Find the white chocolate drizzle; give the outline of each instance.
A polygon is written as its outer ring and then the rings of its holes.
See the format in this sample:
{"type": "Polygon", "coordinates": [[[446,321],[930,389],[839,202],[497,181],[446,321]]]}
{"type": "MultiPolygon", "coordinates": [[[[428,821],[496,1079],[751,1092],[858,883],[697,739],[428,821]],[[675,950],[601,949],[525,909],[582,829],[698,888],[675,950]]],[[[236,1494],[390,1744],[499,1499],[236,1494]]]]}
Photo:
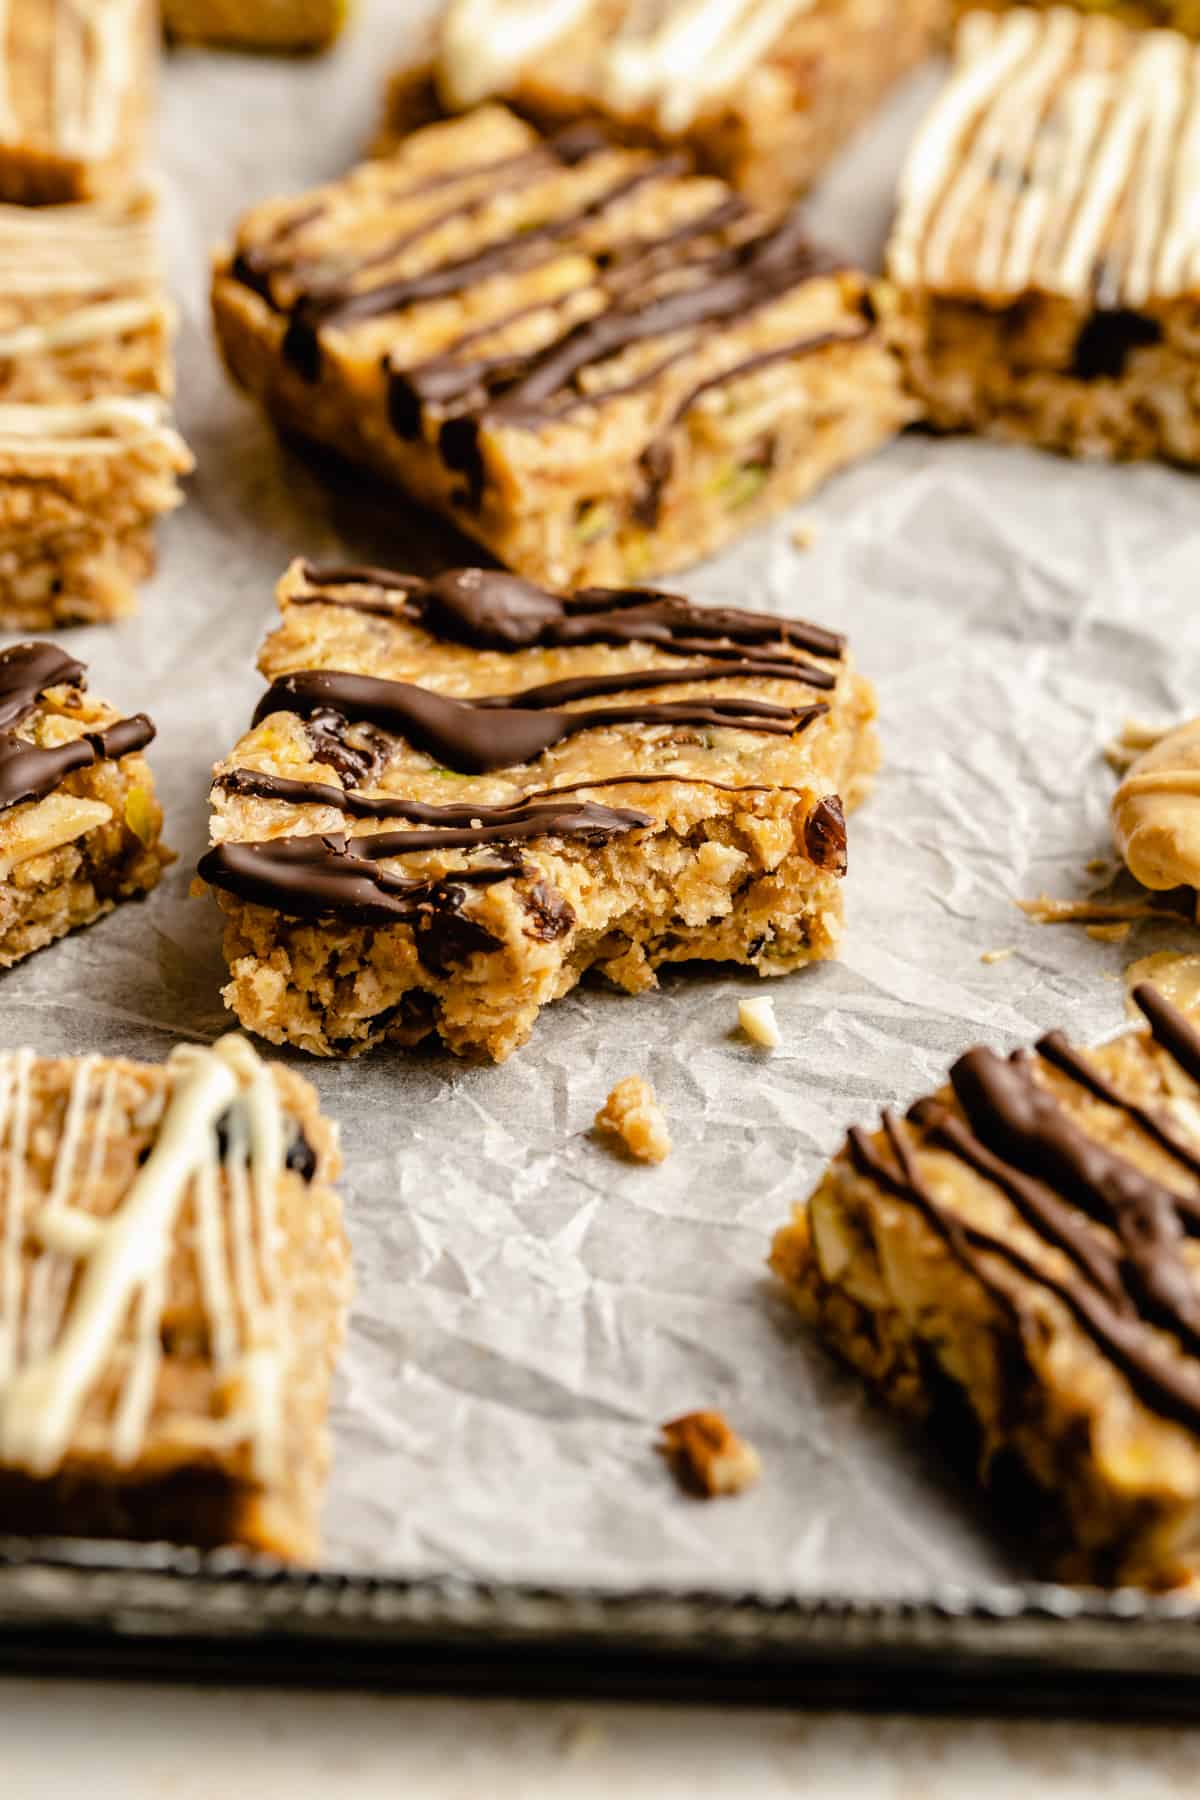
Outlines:
{"type": "MultiPolygon", "coordinates": [[[[649,115],[665,133],[685,132],[712,99],[729,92],[755,68],[790,24],[815,4],[813,0],[641,0],[631,0],[618,29],[610,34],[600,19],[592,99],[624,115],[649,115]]],[[[570,33],[594,21],[599,0],[453,0],[443,23],[438,64],[439,85],[451,105],[464,108],[505,92],[507,86],[570,33]]]]}
{"type": "Polygon", "coordinates": [[[15,449],[22,452],[49,451],[56,454],[118,451],[143,443],[156,442],[164,448],[182,446],[170,424],[167,405],[155,395],[107,397],[67,404],[0,404],[0,449],[15,449]]]}
{"type": "Polygon", "coordinates": [[[1006,14],[970,13],[959,30],[955,71],[913,145],[902,179],[896,225],[889,251],[889,273],[902,285],[992,302],[1038,292],[1111,308],[1136,308],[1181,294],[1200,278],[1200,51],[1178,34],[1161,31],[1131,33],[1112,22],[1056,6],[1042,13],[1020,8],[1006,14]]]}
{"type": "Polygon", "coordinates": [[[35,140],[39,133],[22,123],[22,90],[15,89],[11,76],[15,41],[22,29],[22,10],[45,9],[52,15],[45,89],[50,101],[48,138],[53,149],[78,160],[111,156],[120,136],[122,108],[140,70],[142,0],[0,0],[0,142],[20,144],[26,135],[35,140]]]}
{"type": "Polygon", "coordinates": [[[283,1472],[283,1379],[288,1360],[290,1320],[276,1269],[281,1244],[277,1188],[286,1164],[285,1120],[275,1080],[248,1043],[230,1035],[208,1050],[182,1045],[168,1059],[169,1085],[150,1152],[110,1214],[89,1211],[69,1197],[103,1178],[119,1073],[111,1067],[97,1083],[98,1058],[76,1061],[45,1196],[30,1157],[34,1057],[27,1049],[0,1057],[0,1140],[7,1177],[0,1254],[0,1462],[44,1478],[60,1468],[76,1441],[95,1439],[83,1416],[98,1388],[117,1384],[106,1441],[117,1466],[136,1464],[151,1426],[164,1356],[163,1326],[172,1261],[181,1251],[194,1250],[211,1365],[234,1412],[219,1421],[222,1442],[248,1441],[255,1478],[268,1482],[283,1472]],[[25,1331],[21,1331],[22,1269],[28,1264],[25,1331]],[[91,1150],[82,1169],[79,1149],[91,1130],[91,1150]]]}

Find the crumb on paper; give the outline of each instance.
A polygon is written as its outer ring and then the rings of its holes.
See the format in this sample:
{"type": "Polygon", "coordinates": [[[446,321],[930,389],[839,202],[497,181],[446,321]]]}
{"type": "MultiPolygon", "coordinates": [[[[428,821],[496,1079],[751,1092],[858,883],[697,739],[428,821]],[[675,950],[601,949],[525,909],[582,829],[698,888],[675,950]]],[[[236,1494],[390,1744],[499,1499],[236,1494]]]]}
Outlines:
{"type": "Polygon", "coordinates": [[[1098,856],[1090,859],[1084,864],[1085,872],[1091,876],[1112,879],[1120,865],[1112,858],[1098,856]]]}
{"type": "Polygon", "coordinates": [[[739,1024],[742,1031],[755,1045],[768,1049],[778,1048],[783,1042],[774,1011],[773,999],[765,997],[741,1000],[738,1009],[739,1024]]]}
{"type": "Polygon", "coordinates": [[[987,950],[980,954],[981,963],[991,965],[1001,963],[1011,958],[1015,953],[1015,946],[1009,946],[987,950]]]}
{"type": "Polygon", "coordinates": [[[602,1109],[596,1114],[595,1125],[598,1130],[611,1132],[622,1139],[633,1156],[643,1161],[660,1164],[670,1153],[672,1145],[665,1118],[651,1085],[642,1076],[632,1075],[618,1082],[611,1091],[602,1109]]]}
{"type": "Polygon", "coordinates": [[[1086,926],[1086,932],[1089,937],[1098,941],[1115,943],[1124,941],[1129,935],[1132,929],[1132,921],[1126,920],[1107,923],[1094,923],[1086,926]]]}
{"type": "Polygon", "coordinates": [[[681,1484],[690,1491],[710,1498],[736,1494],[754,1484],[761,1474],[761,1459],[757,1451],[737,1434],[718,1411],[698,1411],[673,1420],[661,1426],[662,1440],[658,1448],[671,1464],[681,1484]]]}
{"type": "Polygon", "coordinates": [[[1159,742],[1173,728],[1169,726],[1153,726],[1141,721],[1127,718],[1120,732],[1105,748],[1104,755],[1110,767],[1117,773],[1124,773],[1139,756],[1159,742]]]}
{"type": "Polygon", "coordinates": [[[1104,925],[1134,921],[1155,916],[1162,909],[1152,905],[1148,899],[1108,901],[1089,899],[1076,900],[1060,899],[1043,893],[1032,900],[1019,900],[1015,903],[1035,922],[1040,924],[1073,923],[1088,925],[1104,925]]]}
{"type": "Polygon", "coordinates": [[[818,531],[814,522],[807,520],[801,520],[795,524],[790,535],[792,546],[799,550],[805,550],[811,547],[817,538],[818,531]]]}

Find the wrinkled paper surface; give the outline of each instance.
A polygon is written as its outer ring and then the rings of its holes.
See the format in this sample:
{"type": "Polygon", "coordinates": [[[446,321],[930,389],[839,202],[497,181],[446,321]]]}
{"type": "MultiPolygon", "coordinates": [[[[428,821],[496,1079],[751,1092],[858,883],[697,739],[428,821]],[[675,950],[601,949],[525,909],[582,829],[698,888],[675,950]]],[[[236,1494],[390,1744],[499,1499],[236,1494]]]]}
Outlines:
{"type": "MultiPolygon", "coordinates": [[[[327,1560],[340,1566],[586,1583],[917,1595],[1014,1573],[979,1504],[942,1475],[926,1445],[874,1409],[793,1318],[763,1268],[771,1236],[851,1124],[936,1085],[954,1055],[980,1037],[1005,1048],[1059,1023],[1084,1042],[1121,1024],[1121,970],[1132,957],[1188,941],[1184,926],[1140,925],[1124,946],[1025,920],[1015,897],[1085,892],[1084,862],[1108,850],[1106,742],[1127,715],[1167,721],[1200,703],[1195,585],[1200,526],[1196,478],[1164,468],[1090,469],[1016,450],[911,437],[677,584],[695,597],[802,614],[845,631],[880,692],[887,769],[853,825],[843,960],[770,984],[785,1045],[768,1057],[736,1035],[737,1000],[761,989],[756,977],[714,969],[667,973],[659,993],[634,999],[587,986],[545,1014],[530,1045],[498,1070],[390,1051],[342,1066],[297,1059],[342,1127],[358,1293],[335,1401],[336,1460],[326,1519],[327,1560]],[[695,1407],[720,1407],[764,1455],[762,1484],[739,1499],[705,1505],[680,1495],[652,1446],[661,1421],[695,1407]],[[625,1162],[590,1134],[593,1115],[616,1080],[638,1070],[653,1080],[669,1116],[676,1150],[659,1170],[625,1162]],[[790,541],[801,517],[818,528],[809,550],[790,541]],[[1017,953],[989,967],[980,954],[1010,945],[1017,953]]],[[[178,53],[165,72],[166,205],[175,291],[181,307],[179,418],[200,462],[187,507],[163,529],[161,568],[134,623],[72,635],[98,692],[159,721],[154,759],[179,860],[156,895],[3,976],[2,1042],[160,1058],[178,1037],[209,1040],[226,1027],[216,905],[187,895],[206,836],[207,773],[244,729],[261,688],[253,656],[273,618],[273,584],[293,554],[427,566],[470,558],[462,543],[350,476],[330,484],[277,440],[220,371],[207,327],[208,251],[248,203],[338,174],[373,131],[383,74],[410,39],[425,1],[376,0],[334,56],[309,63],[178,53]]],[[[899,153],[937,77],[922,74],[836,170],[812,208],[822,233],[863,256],[879,254],[899,153]]]]}

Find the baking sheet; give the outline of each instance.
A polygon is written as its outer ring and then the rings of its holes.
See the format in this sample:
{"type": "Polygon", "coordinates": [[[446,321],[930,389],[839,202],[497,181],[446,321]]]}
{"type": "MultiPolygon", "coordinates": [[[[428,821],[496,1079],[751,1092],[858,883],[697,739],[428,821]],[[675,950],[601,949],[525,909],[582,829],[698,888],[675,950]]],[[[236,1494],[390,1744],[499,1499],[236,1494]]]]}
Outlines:
{"type": "MultiPolygon", "coordinates": [[[[871,803],[852,821],[844,958],[771,985],[785,1046],[767,1059],[735,1036],[737,1002],[758,979],[718,970],[667,973],[659,994],[634,999],[586,987],[546,1013],[531,1044],[498,1070],[388,1052],[346,1066],[301,1062],[344,1131],[347,1203],[359,1288],[335,1405],[336,1459],[326,1518],[327,1560],[339,1568],[639,1588],[917,1598],[1028,1574],[922,1444],[873,1410],[790,1316],[763,1269],[770,1237],[851,1123],[935,1084],[953,1055],[979,1037],[1006,1047],[1059,1023],[1085,1042],[1122,1021],[1121,968],[1134,956],[1188,942],[1184,927],[1140,925],[1124,946],[1026,922],[1015,896],[1082,892],[1084,862],[1107,850],[1105,741],[1127,714],[1163,720],[1197,709],[1196,557],[1200,542],[1194,478],[1162,468],[1088,469],[1001,448],[910,438],[677,585],[696,597],[801,613],[846,632],[880,692],[887,765],[871,803]],[[763,1483],[739,1500],[705,1506],[681,1496],[651,1446],[661,1420],[695,1407],[720,1407],[763,1452],[763,1483]],[[613,1081],[636,1070],[653,1079],[672,1122],[676,1151],[657,1171],[622,1162],[588,1132],[613,1081]],[[790,542],[799,517],[818,528],[808,551],[790,542]],[[1017,953],[989,967],[980,953],[1010,945],[1017,953]]],[[[277,441],[219,370],[206,323],[207,251],[244,205],[339,173],[372,130],[382,73],[412,36],[426,5],[375,0],[335,56],[309,65],[180,53],[165,75],[165,161],[171,259],[181,311],[179,418],[200,460],[187,508],[162,533],[162,565],[137,622],[72,635],[98,691],[159,721],[154,760],[179,861],[155,896],[3,976],[0,1042],[160,1058],[179,1036],[208,1040],[225,1028],[217,909],[187,892],[206,834],[207,770],[243,730],[262,686],[252,667],[280,570],[293,554],[434,566],[469,554],[396,501],[344,476],[331,485],[277,441]]],[[[841,245],[870,256],[884,231],[898,154],[934,78],[919,76],[816,197],[814,220],[841,245]]]]}

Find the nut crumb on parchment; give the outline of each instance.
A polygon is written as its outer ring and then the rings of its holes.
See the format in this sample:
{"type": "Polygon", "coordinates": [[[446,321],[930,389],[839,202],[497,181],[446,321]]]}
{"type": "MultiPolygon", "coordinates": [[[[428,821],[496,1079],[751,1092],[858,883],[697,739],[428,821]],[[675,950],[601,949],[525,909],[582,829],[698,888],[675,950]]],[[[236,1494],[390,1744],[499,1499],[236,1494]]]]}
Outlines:
{"type": "Polygon", "coordinates": [[[632,1156],[642,1161],[660,1164],[669,1155],[672,1145],[665,1117],[650,1084],[640,1075],[631,1075],[618,1082],[595,1117],[595,1129],[621,1137],[632,1156]]]}
{"type": "Polygon", "coordinates": [[[679,1482],[688,1492],[709,1498],[733,1495],[753,1485],[761,1475],[762,1463],[758,1452],[737,1434],[719,1411],[701,1410],[670,1421],[661,1426],[660,1453],[670,1462],[679,1482]]]}
{"type": "Polygon", "coordinates": [[[749,1040],[757,1046],[766,1049],[777,1049],[783,1041],[774,1010],[774,1001],[769,997],[750,998],[739,1001],[738,1016],[740,1029],[749,1040]]]}

